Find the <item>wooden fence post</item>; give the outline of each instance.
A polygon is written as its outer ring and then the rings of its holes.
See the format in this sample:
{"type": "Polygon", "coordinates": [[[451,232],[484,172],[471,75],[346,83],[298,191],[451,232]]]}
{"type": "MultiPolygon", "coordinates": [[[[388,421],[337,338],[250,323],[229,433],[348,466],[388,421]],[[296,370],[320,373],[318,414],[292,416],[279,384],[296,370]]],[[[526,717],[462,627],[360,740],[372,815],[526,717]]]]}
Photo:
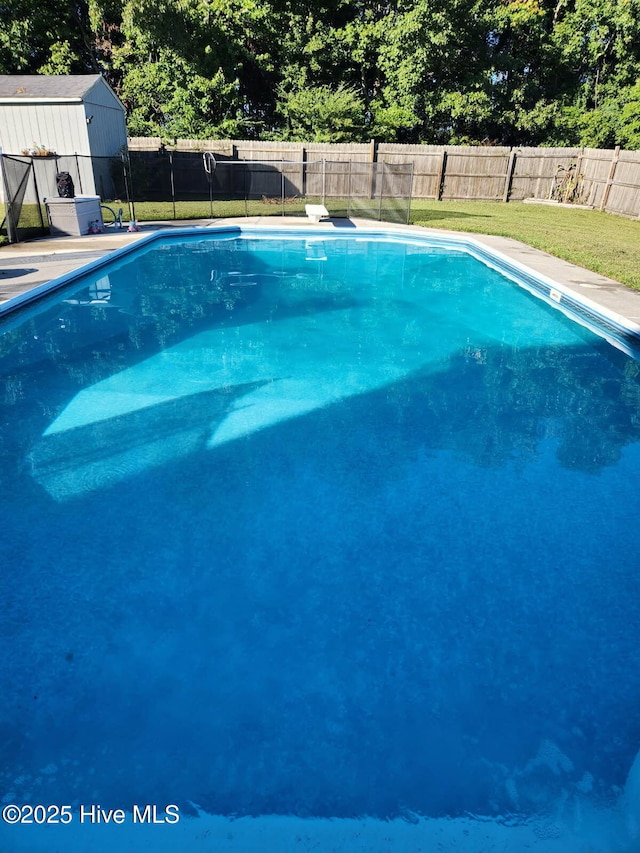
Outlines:
{"type": "Polygon", "coordinates": [[[301,187],[300,187],[302,196],[306,198],[307,169],[307,148],[303,145],[301,152],[301,187]]]}
{"type": "Polygon", "coordinates": [[[438,176],[438,181],[436,189],[436,200],[440,201],[442,198],[446,173],[446,168],[447,154],[446,149],[443,149],[441,159],[438,176]]]}
{"type": "Polygon", "coordinates": [[[503,198],[503,202],[508,202],[511,189],[516,160],[516,151],[512,148],[510,152],[504,189],[503,198]]]}
{"type": "Polygon", "coordinates": [[[370,199],[374,199],[377,189],[376,179],[377,175],[377,144],[375,139],[370,139],[370,146],[369,156],[370,166],[369,195],[370,199]]]}
{"type": "Polygon", "coordinates": [[[619,160],[620,146],[618,145],[614,150],[611,164],[606,184],[604,188],[600,206],[601,211],[606,209],[611,187],[614,181],[616,169],[619,160]]]}

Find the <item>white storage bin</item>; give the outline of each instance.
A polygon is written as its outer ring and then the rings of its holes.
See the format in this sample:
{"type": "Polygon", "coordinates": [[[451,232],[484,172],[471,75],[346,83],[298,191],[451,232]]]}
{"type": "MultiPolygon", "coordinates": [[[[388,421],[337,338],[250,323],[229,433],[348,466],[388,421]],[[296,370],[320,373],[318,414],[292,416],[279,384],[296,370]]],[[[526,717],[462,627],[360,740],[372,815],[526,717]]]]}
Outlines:
{"type": "Polygon", "coordinates": [[[102,229],[102,220],[99,196],[77,196],[72,199],[49,197],[45,200],[51,235],[56,236],[62,235],[77,236],[88,234],[91,222],[97,221],[102,229]]]}

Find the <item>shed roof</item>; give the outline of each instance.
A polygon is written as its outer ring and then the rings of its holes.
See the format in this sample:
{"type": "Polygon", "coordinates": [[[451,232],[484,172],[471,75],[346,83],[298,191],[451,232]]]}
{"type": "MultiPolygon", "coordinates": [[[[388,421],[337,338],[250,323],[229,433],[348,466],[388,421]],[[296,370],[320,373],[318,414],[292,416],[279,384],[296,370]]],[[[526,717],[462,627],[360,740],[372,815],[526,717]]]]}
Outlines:
{"type": "Polygon", "coordinates": [[[50,100],[55,101],[68,100],[81,101],[91,88],[102,78],[98,73],[89,75],[0,75],[0,101],[32,100],[43,101],[50,100]]]}

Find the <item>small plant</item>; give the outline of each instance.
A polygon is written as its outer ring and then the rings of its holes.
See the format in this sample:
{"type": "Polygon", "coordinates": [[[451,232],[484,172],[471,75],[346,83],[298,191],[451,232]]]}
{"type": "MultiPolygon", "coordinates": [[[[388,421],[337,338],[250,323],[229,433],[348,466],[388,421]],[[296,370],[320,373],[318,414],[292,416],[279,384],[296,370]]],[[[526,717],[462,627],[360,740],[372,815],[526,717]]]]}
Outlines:
{"type": "Polygon", "coordinates": [[[56,152],[43,145],[34,143],[32,147],[23,149],[21,151],[22,156],[38,157],[44,157],[55,156],[56,152]]]}
{"type": "Polygon", "coordinates": [[[582,197],[584,176],[577,172],[577,163],[571,163],[566,167],[561,164],[557,165],[556,175],[554,176],[549,198],[560,203],[580,203],[582,197]]]}
{"type": "Polygon", "coordinates": [[[283,203],[288,204],[292,204],[301,200],[297,195],[282,198],[281,196],[273,197],[267,196],[263,194],[261,198],[261,204],[271,204],[278,205],[283,203]]]}

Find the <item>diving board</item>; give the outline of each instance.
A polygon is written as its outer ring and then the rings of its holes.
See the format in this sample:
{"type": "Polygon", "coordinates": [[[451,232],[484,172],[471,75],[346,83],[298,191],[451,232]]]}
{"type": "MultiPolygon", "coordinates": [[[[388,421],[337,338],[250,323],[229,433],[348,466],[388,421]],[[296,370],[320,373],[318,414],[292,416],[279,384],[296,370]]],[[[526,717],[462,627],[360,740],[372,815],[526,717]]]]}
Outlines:
{"type": "Polygon", "coordinates": [[[324,218],[329,218],[329,213],[324,205],[314,204],[305,204],[305,212],[311,222],[320,222],[324,218]]]}

